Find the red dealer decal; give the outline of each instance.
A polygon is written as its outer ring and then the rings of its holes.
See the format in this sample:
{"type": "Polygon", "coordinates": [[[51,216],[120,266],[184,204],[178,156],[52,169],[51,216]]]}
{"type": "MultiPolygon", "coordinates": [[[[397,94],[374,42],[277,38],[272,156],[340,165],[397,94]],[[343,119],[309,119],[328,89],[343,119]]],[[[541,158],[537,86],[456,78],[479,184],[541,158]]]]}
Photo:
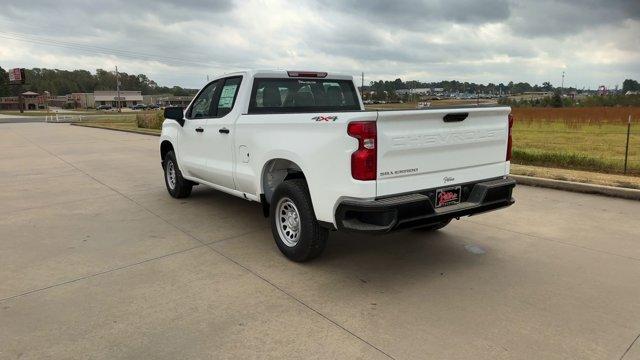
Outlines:
{"type": "Polygon", "coordinates": [[[436,192],[436,205],[435,203],[436,208],[457,204],[460,202],[461,189],[460,185],[452,188],[438,189],[436,192]]]}
{"type": "Polygon", "coordinates": [[[454,202],[458,200],[458,196],[457,193],[451,192],[441,192],[438,201],[438,205],[441,206],[448,204],[446,203],[454,202]]]}

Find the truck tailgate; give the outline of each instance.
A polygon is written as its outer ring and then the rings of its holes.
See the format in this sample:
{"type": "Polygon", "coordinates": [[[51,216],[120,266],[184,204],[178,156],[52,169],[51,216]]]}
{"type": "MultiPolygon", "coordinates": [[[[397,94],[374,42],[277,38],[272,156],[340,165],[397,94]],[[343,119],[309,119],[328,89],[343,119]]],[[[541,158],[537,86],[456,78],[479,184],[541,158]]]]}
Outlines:
{"type": "Polygon", "coordinates": [[[377,119],[378,147],[378,159],[377,196],[382,196],[410,192],[444,186],[464,183],[503,176],[508,173],[508,162],[505,161],[508,135],[508,115],[511,109],[507,107],[491,107],[485,108],[436,109],[428,110],[379,111],[377,119]]]}

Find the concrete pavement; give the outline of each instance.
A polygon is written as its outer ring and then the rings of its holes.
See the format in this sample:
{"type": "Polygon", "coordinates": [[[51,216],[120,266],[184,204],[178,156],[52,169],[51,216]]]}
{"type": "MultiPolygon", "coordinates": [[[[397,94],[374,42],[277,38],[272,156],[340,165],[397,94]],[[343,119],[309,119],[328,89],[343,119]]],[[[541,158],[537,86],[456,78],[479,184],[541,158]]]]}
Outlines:
{"type": "Polygon", "coordinates": [[[517,204],[508,209],[458,221],[436,233],[405,232],[377,237],[332,233],[326,253],[315,262],[300,265],[286,260],[277,250],[259,206],[200,186],[189,199],[174,200],[165,193],[156,137],[56,124],[0,124],[0,322],[0,358],[148,358],[161,359],[190,358],[467,359],[640,359],[640,318],[640,202],[521,186],[516,189],[517,204]]]}

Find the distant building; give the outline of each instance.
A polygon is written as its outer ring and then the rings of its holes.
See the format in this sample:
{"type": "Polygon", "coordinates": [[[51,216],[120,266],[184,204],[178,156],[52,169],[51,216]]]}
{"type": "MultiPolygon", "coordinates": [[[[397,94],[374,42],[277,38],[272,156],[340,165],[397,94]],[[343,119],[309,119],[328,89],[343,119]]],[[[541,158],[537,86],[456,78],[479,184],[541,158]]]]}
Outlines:
{"type": "MultiPolygon", "coordinates": [[[[74,93],[52,97],[46,92],[42,95],[32,92],[23,93],[26,110],[39,109],[44,109],[50,106],[54,107],[80,109],[95,108],[101,105],[108,105],[114,108],[118,106],[118,100],[120,100],[120,106],[130,108],[138,104],[142,104],[163,106],[188,106],[194,96],[175,96],[170,94],[152,95],[142,95],[140,91],[121,90],[119,99],[117,91],[96,91],[92,93],[74,93]]],[[[0,99],[0,110],[19,110],[19,97],[6,97],[0,99]]]]}
{"type": "MultiPolygon", "coordinates": [[[[42,94],[34,92],[28,91],[21,94],[23,99],[24,110],[31,110],[46,109],[48,105],[50,98],[50,94],[46,91],[42,94]]],[[[20,98],[16,96],[14,97],[6,97],[0,98],[0,110],[20,110],[20,98]]]]}
{"type": "Polygon", "coordinates": [[[63,108],[69,107],[69,100],[68,95],[64,95],[60,96],[56,96],[49,99],[49,106],[63,108]]]}
{"type": "Polygon", "coordinates": [[[147,105],[156,105],[160,106],[162,102],[162,100],[161,99],[172,95],[168,94],[158,94],[156,95],[142,95],[143,97],[143,103],[147,105]]]}
{"type": "Polygon", "coordinates": [[[66,96],[69,102],[71,102],[74,108],[96,108],[95,101],[95,93],[73,93],[66,96]]]}
{"type": "Polygon", "coordinates": [[[427,95],[432,93],[432,89],[428,88],[414,88],[412,89],[400,89],[395,91],[397,95],[405,95],[409,94],[420,95],[427,95]]]}
{"type": "Polygon", "coordinates": [[[45,91],[42,95],[34,92],[28,91],[23,93],[22,92],[24,107],[25,110],[31,110],[46,109],[48,101],[50,97],[49,93],[45,91]]]}
{"type": "Polygon", "coordinates": [[[18,97],[0,97],[0,110],[19,110],[19,101],[18,97]]]}
{"type": "Polygon", "coordinates": [[[162,107],[171,106],[180,106],[187,107],[192,100],[194,96],[176,96],[169,94],[160,94],[158,95],[143,95],[143,103],[149,105],[157,105],[162,107]]]}
{"type": "Polygon", "coordinates": [[[119,92],[119,98],[117,91],[95,91],[93,94],[95,105],[92,107],[96,107],[102,105],[109,105],[113,107],[117,107],[119,101],[121,107],[132,107],[138,104],[143,102],[143,97],[140,91],[123,91],[125,90],[119,92]]]}
{"type": "Polygon", "coordinates": [[[533,91],[531,92],[523,92],[522,94],[523,98],[530,99],[530,100],[541,99],[548,97],[551,97],[555,94],[551,91],[533,91]]]}

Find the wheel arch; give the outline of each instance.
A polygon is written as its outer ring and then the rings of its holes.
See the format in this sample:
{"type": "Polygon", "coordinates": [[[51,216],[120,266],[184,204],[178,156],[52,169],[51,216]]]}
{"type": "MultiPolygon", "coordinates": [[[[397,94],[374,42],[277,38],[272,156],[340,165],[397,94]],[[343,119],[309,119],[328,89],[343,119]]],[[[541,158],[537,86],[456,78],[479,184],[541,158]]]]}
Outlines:
{"type": "Polygon", "coordinates": [[[163,162],[166,155],[169,151],[175,151],[174,147],[171,141],[167,140],[163,140],[161,143],[160,148],[161,161],[162,160],[163,162]]]}
{"type": "Polygon", "coordinates": [[[266,161],[262,168],[260,179],[260,189],[261,199],[264,199],[263,206],[270,204],[275,190],[279,184],[289,179],[300,178],[306,179],[306,177],[303,169],[299,164],[292,160],[278,157],[266,161]]]}

